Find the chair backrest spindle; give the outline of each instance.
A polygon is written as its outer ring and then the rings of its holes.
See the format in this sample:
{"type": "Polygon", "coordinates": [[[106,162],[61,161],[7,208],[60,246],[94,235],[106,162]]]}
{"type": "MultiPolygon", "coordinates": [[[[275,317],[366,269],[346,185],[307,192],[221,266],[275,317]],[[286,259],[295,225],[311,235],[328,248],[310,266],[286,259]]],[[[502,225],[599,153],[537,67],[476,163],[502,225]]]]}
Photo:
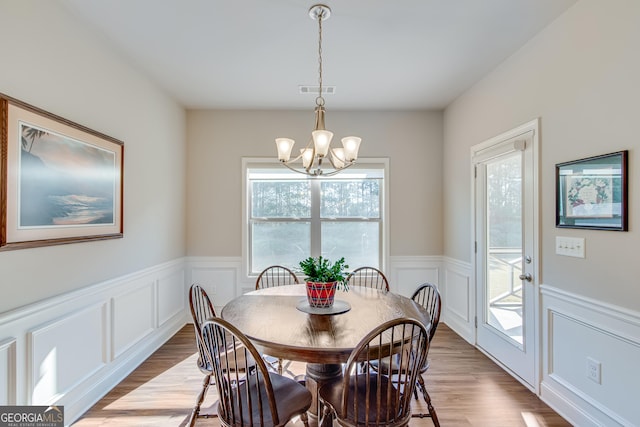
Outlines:
{"type": "Polygon", "coordinates": [[[372,288],[382,290],[389,291],[389,286],[388,281],[383,272],[376,268],[364,266],[366,267],[360,267],[352,271],[346,278],[347,284],[350,286],[359,286],[372,288]]]}
{"type": "Polygon", "coordinates": [[[202,326],[205,321],[216,316],[215,310],[206,292],[200,284],[193,284],[190,289],[189,296],[189,301],[191,313],[194,324],[194,330],[196,338],[196,343],[199,355],[198,362],[198,367],[204,372],[211,373],[211,367],[207,364],[207,360],[203,347],[202,349],[201,332],[202,326]]]}
{"type": "Polygon", "coordinates": [[[256,290],[266,288],[288,285],[300,283],[298,278],[292,270],[286,267],[277,265],[269,266],[261,272],[256,281],[256,290]]]}
{"type": "Polygon", "coordinates": [[[421,368],[425,362],[429,348],[428,333],[423,324],[415,319],[400,318],[386,322],[373,330],[355,347],[344,367],[344,377],[342,383],[325,386],[320,391],[320,398],[333,409],[341,425],[358,425],[393,426],[408,425],[411,415],[411,402],[421,368]],[[388,360],[389,370],[374,369],[373,366],[381,366],[384,359],[388,360]]]}
{"type": "Polygon", "coordinates": [[[441,297],[437,288],[434,284],[426,282],[418,287],[411,298],[426,310],[429,315],[431,324],[429,335],[429,339],[431,343],[438,325],[441,312],[441,297]]]}
{"type": "Polygon", "coordinates": [[[267,367],[257,351],[248,339],[232,325],[220,318],[215,318],[206,322],[203,326],[202,338],[204,347],[212,364],[220,399],[219,414],[222,420],[232,425],[276,425],[280,424],[273,388],[267,367]]]}

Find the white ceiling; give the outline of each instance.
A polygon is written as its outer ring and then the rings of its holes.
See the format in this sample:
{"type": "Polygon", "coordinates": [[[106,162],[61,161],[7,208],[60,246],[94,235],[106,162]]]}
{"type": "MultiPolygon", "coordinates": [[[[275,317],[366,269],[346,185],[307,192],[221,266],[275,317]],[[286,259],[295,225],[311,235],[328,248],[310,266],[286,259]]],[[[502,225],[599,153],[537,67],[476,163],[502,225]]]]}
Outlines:
{"type": "MultiPolygon", "coordinates": [[[[317,2],[304,0],[58,0],[103,36],[107,42],[187,108],[256,109],[313,109],[315,96],[299,94],[298,85],[318,85],[318,25],[308,15],[309,8],[317,2]]],[[[327,109],[391,110],[410,109],[442,109],[523,45],[577,0],[332,0],[324,2],[332,8],[332,16],[323,23],[323,85],[336,86],[335,94],[325,96],[327,109]]]]}

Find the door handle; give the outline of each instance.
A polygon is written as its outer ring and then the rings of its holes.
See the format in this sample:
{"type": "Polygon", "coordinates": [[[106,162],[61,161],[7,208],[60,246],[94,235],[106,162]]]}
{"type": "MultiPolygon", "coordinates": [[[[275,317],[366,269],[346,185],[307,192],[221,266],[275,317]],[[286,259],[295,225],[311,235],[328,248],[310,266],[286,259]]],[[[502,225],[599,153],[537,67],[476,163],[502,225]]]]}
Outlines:
{"type": "Polygon", "coordinates": [[[519,279],[521,280],[525,280],[529,282],[532,282],[532,275],[529,273],[525,273],[527,274],[523,274],[519,275],[519,279]]]}

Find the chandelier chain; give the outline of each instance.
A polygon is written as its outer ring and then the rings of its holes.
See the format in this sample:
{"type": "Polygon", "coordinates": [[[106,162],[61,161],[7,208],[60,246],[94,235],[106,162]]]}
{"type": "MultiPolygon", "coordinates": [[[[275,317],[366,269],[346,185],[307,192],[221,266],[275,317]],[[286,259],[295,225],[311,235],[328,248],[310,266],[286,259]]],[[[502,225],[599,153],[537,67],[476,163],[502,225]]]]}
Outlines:
{"type": "Polygon", "coordinates": [[[318,14],[318,25],[319,29],[318,44],[318,56],[319,76],[318,80],[319,86],[319,91],[318,96],[316,99],[316,105],[320,106],[324,106],[324,99],[322,94],[323,82],[322,78],[323,78],[322,45],[322,23],[324,12],[320,11],[318,14]]]}

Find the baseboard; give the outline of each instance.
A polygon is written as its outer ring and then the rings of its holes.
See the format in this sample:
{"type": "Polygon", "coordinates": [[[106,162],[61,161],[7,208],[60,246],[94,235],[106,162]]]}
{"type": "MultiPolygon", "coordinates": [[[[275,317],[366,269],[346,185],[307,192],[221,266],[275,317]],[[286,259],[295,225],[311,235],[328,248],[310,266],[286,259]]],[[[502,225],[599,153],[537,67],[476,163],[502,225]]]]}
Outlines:
{"type": "Polygon", "coordinates": [[[571,400],[566,398],[566,396],[553,387],[550,387],[548,383],[543,382],[540,389],[541,393],[540,397],[544,402],[552,408],[559,414],[573,425],[584,427],[603,427],[604,425],[593,418],[579,406],[573,404],[571,400]]]}

